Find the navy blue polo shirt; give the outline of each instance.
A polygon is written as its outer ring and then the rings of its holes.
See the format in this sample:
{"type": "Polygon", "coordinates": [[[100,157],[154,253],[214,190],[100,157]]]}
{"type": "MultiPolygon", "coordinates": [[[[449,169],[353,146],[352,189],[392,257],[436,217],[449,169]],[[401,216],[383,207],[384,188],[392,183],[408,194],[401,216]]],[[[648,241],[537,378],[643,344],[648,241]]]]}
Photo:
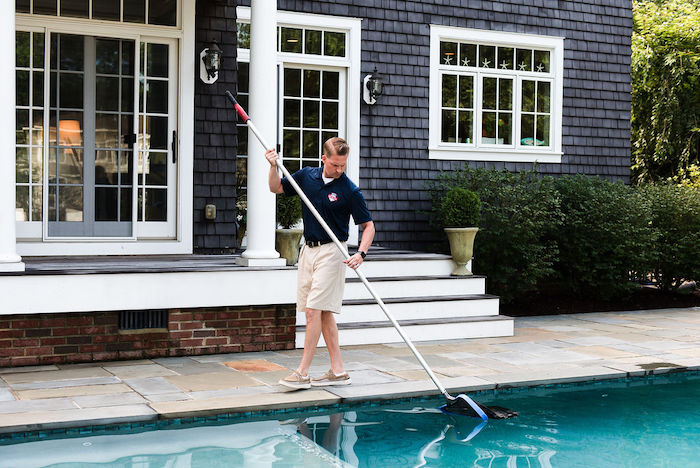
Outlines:
{"type": "MultiPolygon", "coordinates": [[[[359,188],[344,174],[325,185],[321,174],[324,167],[306,167],[291,175],[303,191],[340,241],[347,241],[349,234],[349,221],[351,214],[356,224],[362,224],[372,219],[364,198],[359,188]]],[[[329,241],[330,238],[323,228],[303,202],[302,203],[302,211],[304,226],[304,236],[307,241],[329,241]]],[[[286,195],[296,195],[296,191],[285,176],[282,180],[282,186],[286,195]]]]}

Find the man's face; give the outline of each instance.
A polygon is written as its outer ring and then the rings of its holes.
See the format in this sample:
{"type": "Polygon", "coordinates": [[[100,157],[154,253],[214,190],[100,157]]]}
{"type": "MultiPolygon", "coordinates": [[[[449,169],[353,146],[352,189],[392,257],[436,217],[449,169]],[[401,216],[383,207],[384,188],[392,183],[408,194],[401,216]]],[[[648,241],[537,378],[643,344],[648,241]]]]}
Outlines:
{"type": "Polygon", "coordinates": [[[348,155],[342,156],[336,154],[332,154],[328,156],[324,154],[322,156],[322,160],[324,164],[323,173],[324,177],[337,179],[342,175],[345,170],[347,161],[348,155]]]}

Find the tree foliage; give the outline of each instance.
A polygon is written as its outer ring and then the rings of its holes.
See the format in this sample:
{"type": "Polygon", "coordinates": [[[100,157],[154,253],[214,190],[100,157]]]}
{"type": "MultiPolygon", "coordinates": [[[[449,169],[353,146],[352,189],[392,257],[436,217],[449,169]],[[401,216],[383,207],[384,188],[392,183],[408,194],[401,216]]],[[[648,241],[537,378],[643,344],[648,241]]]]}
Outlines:
{"type": "Polygon", "coordinates": [[[677,184],[692,175],[692,164],[697,165],[700,151],[700,0],[634,0],[634,32],[632,40],[632,178],[638,182],[664,181],[674,177],[677,184]]]}

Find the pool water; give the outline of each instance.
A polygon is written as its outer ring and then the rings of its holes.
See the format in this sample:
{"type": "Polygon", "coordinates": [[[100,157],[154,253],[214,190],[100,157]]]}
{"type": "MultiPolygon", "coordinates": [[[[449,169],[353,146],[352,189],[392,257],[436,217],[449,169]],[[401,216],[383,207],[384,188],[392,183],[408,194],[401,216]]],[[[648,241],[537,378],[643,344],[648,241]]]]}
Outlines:
{"type": "Polygon", "coordinates": [[[685,373],[620,382],[611,382],[521,390],[498,394],[479,395],[474,398],[484,404],[495,404],[517,410],[521,416],[510,420],[490,421],[477,431],[480,420],[462,416],[446,415],[435,409],[444,402],[437,398],[396,404],[360,405],[313,412],[284,414],[282,420],[272,419],[247,422],[149,430],[144,428],[118,431],[114,433],[34,441],[0,446],[0,466],[7,467],[200,467],[297,467],[354,466],[377,468],[384,467],[662,467],[700,467],[700,374],[685,373]]]}

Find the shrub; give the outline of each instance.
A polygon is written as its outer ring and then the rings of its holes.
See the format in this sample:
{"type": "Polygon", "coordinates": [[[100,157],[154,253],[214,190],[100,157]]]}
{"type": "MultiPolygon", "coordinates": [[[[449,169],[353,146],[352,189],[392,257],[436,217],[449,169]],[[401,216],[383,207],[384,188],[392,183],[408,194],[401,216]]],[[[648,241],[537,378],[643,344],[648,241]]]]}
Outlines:
{"type": "Polygon", "coordinates": [[[278,194],[276,201],[277,222],[285,229],[289,229],[298,223],[302,216],[301,199],[297,196],[290,196],[283,194],[278,194]]]}
{"type": "Polygon", "coordinates": [[[481,201],[476,193],[461,187],[453,187],[446,192],[444,198],[439,200],[435,209],[438,223],[443,227],[461,228],[466,227],[474,227],[478,226],[480,219],[481,201]]]}
{"type": "Polygon", "coordinates": [[[658,239],[652,252],[653,256],[653,265],[650,269],[653,279],[657,281],[660,287],[665,290],[676,290],[686,280],[700,280],[700,188],[692,187],[682,187],[670,185],[640,187],[639,192],[650,201],[651,211],[651,225],[656,231],[658,239]]]}
{"type": "Polygon", "coordinates": [[[453,187],[461,187],[478,193],[482,205],[479,235],[475,239],[474,257],[472,272],[487,275],[488,292],[501,296],[502,302],[507,303],[527,292],[535,290],[539,281],[553,273],[552,265],[557,255],[557,245],[546,237],[551,227],[561,222],[558,199],[550,178],[538,178],[534,171],[513,174],[506,171],[465,168],[461,170],[440,175],[437,180],[427,184],[429,197],[434,203],[439,200],[453,187]]]}
{"type": "Polygon", "coordinates": [[[634,3],[631,67],[632,87],[631,123],[632,145],[632,180],[638,182],[658,182],[674,176],[683,179],[690,175],[692,164],[698,165],[700,161],[700,130],[697,125],[700,112],[700,30],[700,2],[683,0],[639,0],[634,3]]]}
{"type": "Polygon", "coordinates": [[[555,185],[560,197],[564,223],[552,230],[553,237],[559,247],[559,257],[555,265],[555,280],[561,281],[566,289],[576,295],[608,299],[629,294],[636,286],[631,280],[630,272],[644,272],[649,268],[654,239],[653,230],[649,227],[650,213],[648,205],[639,193],[619,182],[611,182],[599,178],[579,175],[562,177],[555,180],[555,185]]]}

